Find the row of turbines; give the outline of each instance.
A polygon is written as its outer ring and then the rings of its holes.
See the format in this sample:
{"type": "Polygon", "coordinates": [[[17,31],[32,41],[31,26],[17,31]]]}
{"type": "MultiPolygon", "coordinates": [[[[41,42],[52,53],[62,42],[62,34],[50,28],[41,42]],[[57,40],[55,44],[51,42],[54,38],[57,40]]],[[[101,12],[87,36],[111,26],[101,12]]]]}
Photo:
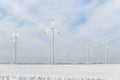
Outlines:
{"type": "MultiPolygon", "coordinates": [[[[55,38],[54,34],[57,33],[59,35],[61,35],[61,33],[57,30],[54,28],[54,17],[52,17],[51,21],[51,25],[50,29],[49,29],[45,31],[44,30],[44,34],[49,34],[47,33],[52,32],[52,41],[50,45],[49,44],[50,48],[49,57],[49,62],[48,60],[49,64],[54,64],[54,46],[55,48],[54,43],[54,36],[55,38]]],[[[13,38],[13,42],[12,40],[14,49],[13,59],[13,62],[11,63],[15,64],[16,62],[17,47],[17,39],[21,37],[22,37],[22,33],[20,33],[12,32],[11,34],[13,38]]],[[[110,49],[112,48],[108,47],[108,43],[111,39],[111,37],[109,37],[104,41],[97,40],[99,41],[97,41],[101,46],[102,44],[105,49],[104,62],[104,64],[106,64],[108,63],[108,53],[112,50],[110,49]]],[[[90,51],[90,47],[88,45],[81,42],[81,45],[84,46],[87,52],[86,57],[86,64],[89,64],[89,59],[90,51]]]]}
{"type": "MultiPolygon", "coordinates": [[[[111,36],[109,37],[104,41],[97,40],[99,41],[97,41],[99,45],[100,45],[104,47],[104,53],[105,51],[104,55],[105,53],[104,58],[104,64],[108,64],[108,55],[111,51],[111,49],[108,45],[108,43],[111,39],[111,36]]],[[[90,46],[81,42],[82,46],[86,49],[87,52],[86,57],[86,63],[89,64],[90,62],[89,63],[90,59],[89,60],[90,52],[90,46]]]]}
{"type": "MultiPolygon", "coordinates": [[[[51,30],[52,34],[52,46],[50,48],[49,60],[49,64],[54,64],[54,34],[57,33],[59,35],[61,35],[61,33],[55,29],[53,25],[54,25],[54,18],[52,17],[51,21],[51,25],[50,29],[49,29],[45,31],[44,30],[44,34],[48,34],[51,30]]],[[[13,39],[12,43],[13,42],[14,51],[13,58],[13,62],[11,63],[15,64],[16,62],[17,46],[17,39],[21,37],[22,37],[22,33],[11,32],[11,34],[13,39]]]]}

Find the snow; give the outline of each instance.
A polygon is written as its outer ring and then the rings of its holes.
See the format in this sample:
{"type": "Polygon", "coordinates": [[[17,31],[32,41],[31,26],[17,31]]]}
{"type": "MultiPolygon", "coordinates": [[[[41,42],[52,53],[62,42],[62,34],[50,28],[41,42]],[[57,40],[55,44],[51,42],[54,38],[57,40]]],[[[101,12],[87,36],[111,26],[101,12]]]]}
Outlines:
{"type": "Polygon", "coordinates": [[[25,77],[25,76],[30,78],[31,77],[35,77],[35,80],[39,79],[42,80],[120,80],[120,65],[118,64],[94,64],[84,65],[86,64],[78,65],[46,65],[48,64],[44,65],[27,65],[11,64],[1,64],[0,67],[0,75],[0,80],[2,79],[1,77],[8,76],[6,77],[10,77],[11,80],[13,79],[14,80],[19,78],[20,80],[20,77],[25,77]]]}

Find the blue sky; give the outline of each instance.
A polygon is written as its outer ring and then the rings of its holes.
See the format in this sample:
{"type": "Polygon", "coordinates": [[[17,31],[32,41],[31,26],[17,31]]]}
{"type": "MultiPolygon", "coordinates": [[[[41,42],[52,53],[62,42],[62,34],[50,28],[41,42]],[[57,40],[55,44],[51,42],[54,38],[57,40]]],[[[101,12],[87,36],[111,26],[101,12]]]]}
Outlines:
{"type": "Polygon", "coordinates": [[[13,1],[7,0],[0,0],[0,62],[11,62],[12,60],[13,51],[12,42],[12,38],[10,34],[10,32],[18,32],[23,33],[23,34],[22,38],[18,39],[18,43],[17,62],[32,62],[30,63],[39,62],[48,62],[49,47],[48,45],[51,41],[51,34],[45,35],[44,36],[43,32],[50,28],[50,20],[53,15],[55,19],[55,25],[54,23],[55,28],[61,32],[62,36],[55,35],[55,58],[56,62],[67,62],[80,63],[84,63],[86,60],[86,50],[82,44],[80,43],[86,44],[90,46],[90,62],[93,63],[97,62],[98,63],[103,63],[104,59],[104,50],[103,46],[99,45],[97,42],[97,40],[105,41],[110,35],[112,38],[108,45],[112,50],[109,54],[109,63],[120,63],[120,48],[119,50],[120,44],[120,12],[120,1],[118,0],[11,0],[13,1]],[[69,55],[68,59],[64,59],[66,54],[69,55]]]}

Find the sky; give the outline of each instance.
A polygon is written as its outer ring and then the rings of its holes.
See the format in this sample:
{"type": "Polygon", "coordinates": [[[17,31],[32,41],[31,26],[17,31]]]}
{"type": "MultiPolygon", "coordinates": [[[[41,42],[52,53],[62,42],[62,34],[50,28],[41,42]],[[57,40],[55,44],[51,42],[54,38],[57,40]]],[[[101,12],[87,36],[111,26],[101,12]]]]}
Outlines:
{"type": "Polygon", "coordinates": [[[112,49],[111,50],[108,54],[108,63],[111,63],[116,64],[120,63],[120,48],[119,50],[120,44],[120,0],[0,0],[0,63],[11,63],[13,59],[14,48],[13,48],[11,32],[13,32],[22,33],[22,37],[17,39],[17,63],[48,63],[48,57],[50,52],[50,48],[49,44],[51,44],[52,37],[52,33],[51,32],[46,35],[45,36],[44,31],[50,29],[51,17],[54,17],[55,21],[54,24],[54,28],[62,33],[58,36],[56,32],[55,34],[55,63],[85,63],[86,61],[87,50],[84,45],[88,45],[90,50],[89,57],[90,64],[91,63],[104,63],[105,47],[104,45],[100,45],[97,40],[103,41],[107,41],[105,40],[109,38],[107,37],[111,37],[111,39],[107,44],[107,46],[112,49]]]}

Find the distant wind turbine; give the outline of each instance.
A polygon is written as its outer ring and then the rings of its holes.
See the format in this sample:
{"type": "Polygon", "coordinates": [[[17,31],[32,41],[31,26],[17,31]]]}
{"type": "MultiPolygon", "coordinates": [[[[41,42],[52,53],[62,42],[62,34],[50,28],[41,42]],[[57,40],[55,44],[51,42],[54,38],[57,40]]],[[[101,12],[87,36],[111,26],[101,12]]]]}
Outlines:
{"type": "Polygon", "coordinates": [[[89,64],[89,58],[90,52],[90,48],[87,44],[81,43],[87,51],[86,58],[86,63],[89,64]]]}
{"type": "Polygon", "coordinates": [[[110,46],[109,48],[108,46],[108,42],[111,40],[111,36],[109,37],[104,41],[99,41],[98,39],[98,42],[99,44],[104,46],[105,47],[105,51],[104,62],[106,65],[108,62],[108,54],[111,50],[110,46]]]}
{"type": "Polygon", "coordinates": [[[15,64],[16,63],[16,59],[17,55],[16,56],[17,52],[17,38],[19,38],[23,35],[21,33],[11,32],[11,35],[13,39],[12,39],[14,50],[13,58],[13,62],[11,63],[15,64]]]}
{"type": "Polygon", "coordinates": [[[66,63],[69,63],[69,54],[68,51],[65,55],[66,63]]]}
{"type": "Polygon", "coordinates": [[[52,48],[50,49],[52,49],[49,55],[50,57],[49,56],[50,60],[50,62],[49,60],[50,64],[54,64],[54,32],[55,32],[60,35],[61,33],[54,28],[54,17],[52,17],[51,22],[51,28],[45,31],[44,34],[48,34],[51,30],[52,34],[52,48]],[[51,56],[52,54],[52,58],[51,56]]]}

